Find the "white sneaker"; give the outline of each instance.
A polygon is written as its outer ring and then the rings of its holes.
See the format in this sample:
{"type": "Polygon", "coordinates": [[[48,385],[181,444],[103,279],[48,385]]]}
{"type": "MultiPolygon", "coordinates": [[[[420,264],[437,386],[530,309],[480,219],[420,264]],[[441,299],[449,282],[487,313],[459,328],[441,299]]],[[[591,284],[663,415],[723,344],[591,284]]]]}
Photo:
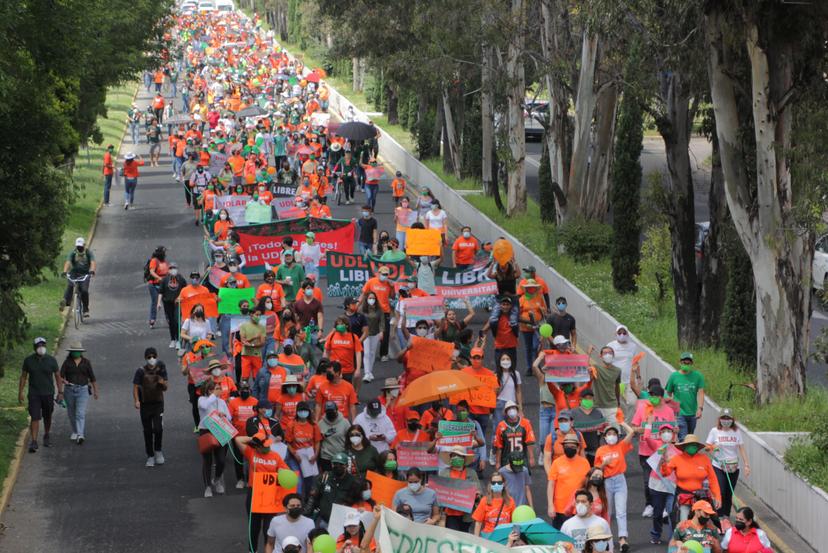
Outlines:
{"type": "Polygon", "coordinates": [[[665,509],[662,514],[662,519],[665,519],[669,517],[669,513],[665,509]]]}
{"type": "Polygon", "coordinates": [[[213,485],[215,488],[215,492],[220,495],[225,493],[225,488],[224,484],[223,479],[214,479],[213,481],[213,485]]]}
{"type": "Polygon", "coordinates": [[[127,210],[129,206],[129,204],[130,203],[126,202],[124,204],[124,210],[127,210]]]}
{"type": "Polygon", "coordinates": [[[246,485],[244,480],[243,479],[239,479],[236,484],[235,488],[238,489],[244,489],[246,485]]]}
{"type": "Polygon", "coordinates": [[[385,362],[389,360],[389,357],[386,355],[381,357],[381,362],[385,362]]]}
{"type": "Polygon", "coordinates": [[[173,340],[169,343],[169,346],[167,346],[171,349],[175,349],[176,347],[176,342],[177,341],[173,340]]]}
{"type": "Polygon", "coordinates": [[[155,464],[159,465],[163,465],[165,463],[165,459],[163,453],[160,451],[156,451],[154,456],[155,464]]]}
{"type": "Polygon", "coordinates": [[[148,457],[146,462],[145,465],[147,467],[154,467],[156,463],[155,462],[155,458],[151,456],[152,457],[148,457]]]}
{"type": "Polygon", "coordinates": [[[70,440],[72,441],[76,441],[78,437],[77,433],[72,433],[70,436],[70,440]]]}
{"type": "Polygon", "coordinates": [[[372,382],[374,380],[374,376],[371,374],[366,374],[363,378],[363,382],[368,383],[372,382]]]}
{"type": "Polygon", "coordinates": [[[205,488],[204,495],[205,498],[209,498],[213,497],[213,492],[210,486],[209,486],[205,488]]]}
{"type": "Polygon", "coordinates": [[[651,505],[647,505],[642,513],[642,517],[646,518],[650,518],[653,517],[654,511],[652,506],[651,505]]]}
{"type": "Polygon", "coordinates": [[[488,461],[491,466],[495,466],[496,464],[495,454],[492,452],[490,452],[488,461]]]}

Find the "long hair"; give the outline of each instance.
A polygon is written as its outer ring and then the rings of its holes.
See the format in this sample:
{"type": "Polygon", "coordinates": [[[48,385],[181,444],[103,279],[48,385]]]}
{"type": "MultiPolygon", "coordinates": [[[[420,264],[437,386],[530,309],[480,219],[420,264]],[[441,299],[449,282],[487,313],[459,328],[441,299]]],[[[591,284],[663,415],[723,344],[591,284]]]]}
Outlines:
{"type": "MultiPolygon", "coordinates": [[[[495,361],[496,365],[496,369],[495,373],[498,381],[498,385],[502,387],[503,385],[504,370],[501,366],[501,360],[503,356],[507,357],[512,361],[513,361],[511,357],[506,353],[502,353],[495,361]]],[[[518,383],[514,361],[511,365],[508,371],[515,385],[515,394],[518,387],[518,383]]]]}
{"type": "MultiPolygon", "coordinates": [[[[494,476],[500,476],[503,483],[503,488],[501,494],[502,499],[504,505],[508,504],[511,499],[510,495],[508,491],[508,487],[506,486],[505,477],[497,472],[496,472],[491,475],[494,476]]],[[[494,498],[491,488],[491,480],[486,488],[486,493],[487,501],[490,505],[494,498]]]]}
{"type": "Polygon", "coordinates": [[[597,472],[600,472],[603,478],[603,471],[598,467],[592,467],[587,473],[584,480],[581,485],[581,489],[590,490],[590,486],[594,486],[598,492],[598,496],[602,503],[603,513],[608,512],[609,506],[607,499],[606,490],[604,481],[599,485],[592,484],[589,477],[597,472]]]}
{"type": "Polygon", "coordinates": [[[367,437],[366,433],[361,425],[355,424],[351,424],[345,433],[348,438],[346,442],[346,451],[353,451],[353,446],[350,441],[350,435],[354,430],[358,430],[362,436],[362,445],[364,449],[371,446],[370,442],[367,437]]]}

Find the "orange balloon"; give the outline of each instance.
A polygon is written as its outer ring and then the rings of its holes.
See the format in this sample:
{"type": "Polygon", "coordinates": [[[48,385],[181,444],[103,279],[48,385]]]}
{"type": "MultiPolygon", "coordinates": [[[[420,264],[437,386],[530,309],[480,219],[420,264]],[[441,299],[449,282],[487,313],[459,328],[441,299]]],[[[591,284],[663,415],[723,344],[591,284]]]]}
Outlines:
{"type": "Polygon", "coordinates": [[[269,166],[267,170],[267,173],[271,175],[275,174],[276,172],[276,168],[272,166],[269,166]]]}
{"type": "Polygon", "coordinates": [[[492,252],[494,259],[501,265],[505,265],[512,259],[514,254],[512,246],[510,242],[504,239],[499,239],[494,243],[492,252]]]}

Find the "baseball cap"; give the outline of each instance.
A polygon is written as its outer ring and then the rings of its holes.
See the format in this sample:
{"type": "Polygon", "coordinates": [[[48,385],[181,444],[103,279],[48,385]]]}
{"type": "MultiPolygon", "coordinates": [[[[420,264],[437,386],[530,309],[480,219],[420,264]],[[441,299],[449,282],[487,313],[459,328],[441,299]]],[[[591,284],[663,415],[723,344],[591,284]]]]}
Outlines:
{"type": "Polygon", "coordinates": [[[337,411],[338,409],[337,405],[335,402],[331,401],[327,401],[324,406],[326,412],[327,411],[337,411]]]}
{"type": "Polygon", "coordinates": [[[256,404],[256,408],[261,409],[272,409],[273,407],[272,403],[269,400],[265,399],[260,401],[256,404]]]}
{"type": "Polygon", "coordinates": [[[43,337],[36,337],[33,341],[33,345],[36,346],[38,346],[40,344],[46,344],[47,342],[47,340],[43,337]]]}
{"type": "Polygon", "coordinates": [[[686,360],[684,359],[691,360],[691,362],[694,358],[692,353],[690,352],[682,352],[680,355],[680,360],[686,360]]]}
{"type": "Polygon", "coordinates": [[[572,420],[573,419],[572,414],[570,410],[564,409],[559,412],[557,418],[559,420],[564,419],[568,420],[572,420]]]}
{"type": "Polygon", "coordinates": [[[345,453],[341,452],[335,454],[331,460],[332,464],[340,464],[347,465],[348,463],[348,457],[345,453]]]}
{"type": "Polygon", "coordinates": [[[504,295],[505,296],[501,296],[498,301],[501,303],[507,303],[512,304],[513,302],[511,297],[504,295]]]}
{"type": "Polygon", "coordinates": [[[733,412],[731,408],[723,408],[719,417],[720,418],[733,418],[733,412]]]}
{"type": "Polygon", "coordinates": [[[379,268],[378,273],[381,274],[387,275],[390,273],[390,269],[386,266],[383,266],[379,268]]]}
{"type": "Polygon", "coordinates": [[[708,501],[702,500],[694,502],[691,508],[692,511],[698,511],[700,510],[710,515],[715,515],[716,512],[708,501]]]}
{"type": "Polygon", "coordinates": [[[405,416],[405,420],[418,420],[420,419],[420,415],[417,411],[410,409],[406,411],[405,416]]]}
{"type": "Polygon", "coordinates": [[[343,527],[351,526],[358,526],[361,522],[359,513],[351,511],[347,513],[344,519],[343,527]]]}
{"type": "Polygon", "coordinates": [[[301,547],[300,541],[294,536],[286,536],[281,543],[281,547],[284,551],[284,549],[289,546],[296,546],[301,547]]]}
{"type": "Polygon", "coordinates": [[[562,345],[570,342],[568,339],[562,335],[556,335],[553,339],[553,345],[562,345]]]}
{"type": "Polygon", "coordinates": [[[343,307],[347,307],[353,304],[354,304],[358,303],[356,299],[352,297],[348,297],[344,299],[343,303],[343,307]]]}
{"type": "Polygon", "coordinates": [[[75,246],[85,246],[85,239],[82,237],[77,237],[75,241],[75,246]]]}
{"type": "Polygon", "coordinates": [[[536,268],[534,266],[530,265],[530,266],[523,268],[523,271],[527,273],[534,273],[536,272],[536,268]]]}
{"type": "Polygon", "coordinates": [[[587,389],[582,390],[580,394],[581,397],[594,397],[594,391],[590,388],[585,388],[587,389]]]}

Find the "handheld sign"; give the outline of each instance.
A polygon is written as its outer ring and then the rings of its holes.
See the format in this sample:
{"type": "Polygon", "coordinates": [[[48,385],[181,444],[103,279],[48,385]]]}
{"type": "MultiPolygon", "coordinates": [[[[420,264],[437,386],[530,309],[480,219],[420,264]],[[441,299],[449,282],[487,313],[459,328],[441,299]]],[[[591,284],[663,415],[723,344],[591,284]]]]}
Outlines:
{"type": "Polygon", "coordinates": [[[545,382],[590,382],[589,363],[589,357],[586,355],[572,354],[545,355],[545,382]]]}
{"type": "Polygon", "coordinates": [[[442,420],[438,422],[438,432],[443,436],[437,441],[437,445],[446,447],[457,446],[469,447],[473,446],[473,442],[475,427],[473,422],[466,422],[442,420]]]}
{"type": "Polygon", "coordinates": [[[408,360],[409,368],[415,371],[420,371],[424,373],[429,373],[436,370],[447,370],[451,368],[452,355],[454,348],[452,343],[415,336],[411,336],[411,347],[408,353],[408,360]]]}
{"type": "Polygon", "coordinates": [[[455,479],[437,476],[430,476],[427,486],[436,492],[438,505],[455,509],[467,513],[472,512],[478,488],[476,484],[472,481],[455,479]]]}
{"type": "Polygon", "coordinates": [[[226,419],[220,415],[218,411],[214,409],[204,420],[204,424],[206,427],[213,435],[222,447],[228,444],[232,438],[238,434],[238,430],[226,419]]]}
{"type": "Polygon", "coordinates": [[[255,288],[241,288],[237,289],[227,288],[221,288],[219,291],[220,304],[219,302],[219,314],[241,314],[239,304],[240,300],[247,300],[252,303],[255,296],[255,288]]]}
{"type": "Polygon", "coordinates": [[[372,497],[376,503],[381,505],[392,506],[393,502],[393,496],[397,491],[406,487],[408,483],[390,478],[369,470],[366,473],[366,479],[372,483],[372,497]]]}
{"type": "Polygon", "coordinates": [[[438,457],[436,453],[429,453],[428,450],[431,445],[427,442],[402,442],[398,445],[397,452],[398,469],[403,470],[408,470],[413,467],[417,467],[423,471],[436,471],[438,467],[438,457]]]}

